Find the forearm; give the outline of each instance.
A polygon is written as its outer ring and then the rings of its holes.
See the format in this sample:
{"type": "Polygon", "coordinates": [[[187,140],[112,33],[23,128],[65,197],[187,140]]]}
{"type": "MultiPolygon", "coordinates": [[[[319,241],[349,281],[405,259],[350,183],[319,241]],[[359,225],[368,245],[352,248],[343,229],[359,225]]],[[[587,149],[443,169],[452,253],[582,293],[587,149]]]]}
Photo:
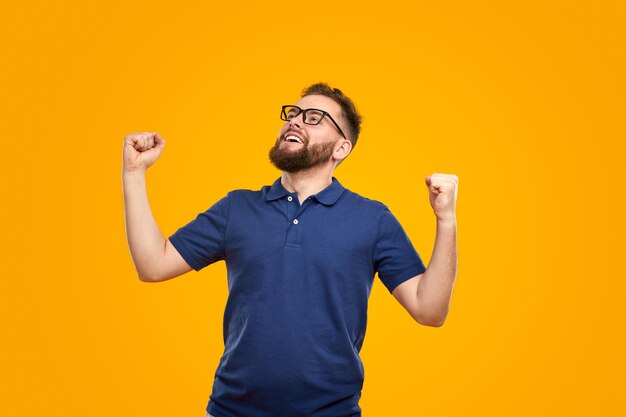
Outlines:
{"type": "Polygon", "coordinates": [[[456,219],[442,221],[438,219],[434,249],[430,262],[420,282],[418,289],[418,303],[422,308],[423,315],[436,325],[440,325],[444,322],[448,312],[453,288],[457,272],[457,258],[456,219]]]}
{"type": "Polygon", "coordinates": [[[158,264],[165,250],[166,241],[157,224],[151,211],[146,190],[145,171],[122,171],[125,212],[126,234],[131,256],[140,279],[149,279],[154,269],[158,264]]]}

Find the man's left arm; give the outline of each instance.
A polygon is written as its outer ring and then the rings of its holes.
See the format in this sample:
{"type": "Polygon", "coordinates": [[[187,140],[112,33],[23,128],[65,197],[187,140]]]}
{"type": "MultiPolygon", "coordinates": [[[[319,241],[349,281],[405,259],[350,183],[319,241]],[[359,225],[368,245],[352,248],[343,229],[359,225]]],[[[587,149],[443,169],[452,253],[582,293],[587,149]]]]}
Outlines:
{"type": "Polygon", "coordinates": [[[455,209],[458,185],[458,179],[456,175],[434,173],[426,178],[426,184],[428,188],[430,201],[437,219],[436,239],[430,262],[425,272],[410,279],[397,286],[392,293],[395,297],[419,324],[437,327],[443,325],[447,316],[457,272],[457,258],[456,219],[455,209]]]}

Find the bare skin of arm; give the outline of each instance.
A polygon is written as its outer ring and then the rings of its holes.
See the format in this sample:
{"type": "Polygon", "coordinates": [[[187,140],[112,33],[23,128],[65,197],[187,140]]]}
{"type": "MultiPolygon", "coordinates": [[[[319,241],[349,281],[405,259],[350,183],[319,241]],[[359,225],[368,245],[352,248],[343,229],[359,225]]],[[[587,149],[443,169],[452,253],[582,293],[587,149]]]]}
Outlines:
{"type": "Polygon", "coordinates": [[[456,222],[442,222],[438,221],[435,245],[430,262],[426,271],[400,284],[393,290],[392,294],[417,322],[423,325],[438,327],[442,326],[449,311],[453,288],[455,284],[457,269],[456,222]]]}

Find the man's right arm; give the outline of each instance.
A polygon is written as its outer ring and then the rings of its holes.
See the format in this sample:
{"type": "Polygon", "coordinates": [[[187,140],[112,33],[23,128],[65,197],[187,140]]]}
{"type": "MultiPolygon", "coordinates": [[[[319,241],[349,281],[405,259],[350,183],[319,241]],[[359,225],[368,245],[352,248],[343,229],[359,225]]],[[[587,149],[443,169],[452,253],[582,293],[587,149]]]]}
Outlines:
{"type": "Polygon", "coordinates": [[[186,262],[170,242],[169,239],[165,239],[156,222],[150,208],[146,191],[145,176],[144,172],[123,172],[125,216],[127,239],[132,258],[140,280],[148,282],[156,282],[170,279],[188,272],[192,269],[186,262]]]}
{"type": "Polygon", "coordinates": [[[166,141],[154,132],[144,132],[126,136],[124,142],[124,165],[122,174],[125,212],[126,233],[131,256],[140,280],[147,282],[155,282],[167,280],[188,272],[192,269],[169,241],[162,234],[155,220],[150,207],[146,190],[145,171],[160,156],[166,141]]]}

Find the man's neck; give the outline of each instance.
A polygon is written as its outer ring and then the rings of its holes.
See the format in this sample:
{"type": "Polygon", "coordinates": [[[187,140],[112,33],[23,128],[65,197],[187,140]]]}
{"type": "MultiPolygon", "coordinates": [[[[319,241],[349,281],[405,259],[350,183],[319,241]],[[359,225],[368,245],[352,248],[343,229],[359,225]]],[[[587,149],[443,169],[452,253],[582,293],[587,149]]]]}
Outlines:
{"type": "Polygon", "coordinates": [[[296,192],[301,205],[309,196],[316,194],[329,186],[332,182],[332,177],[333,171],[332,167],[318,167],[320,168],[291,173],[282,170],[281,185],[290,192],[296,192]]]}

